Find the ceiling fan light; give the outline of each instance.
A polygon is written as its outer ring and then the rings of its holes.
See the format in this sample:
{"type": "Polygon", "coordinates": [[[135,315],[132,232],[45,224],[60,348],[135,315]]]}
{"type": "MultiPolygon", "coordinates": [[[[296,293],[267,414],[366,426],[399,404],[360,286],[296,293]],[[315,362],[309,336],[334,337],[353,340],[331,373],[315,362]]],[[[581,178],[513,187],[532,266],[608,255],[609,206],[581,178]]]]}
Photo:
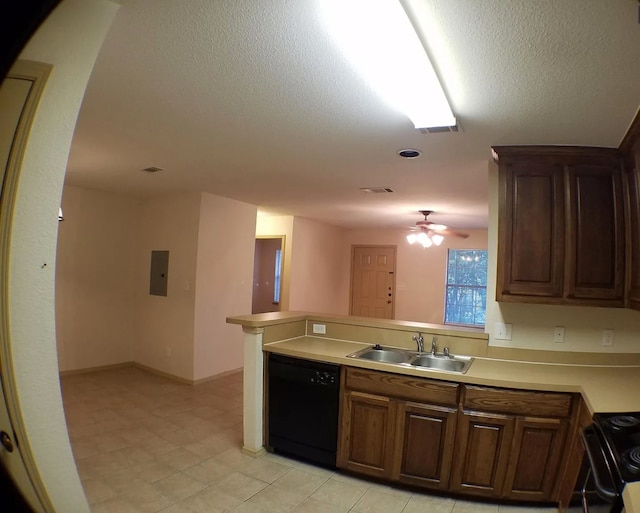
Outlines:
{"type": "Polygon", "coordinates": [[[433,234],[435,235],[432,235],[431,239],[436,246],[441,246],[439,245],[443,242],[444,238],[443,236],[438,234],[433,234]]]}
{"type": "Polygon", "coordinates": [[[412,233],[408,235],[406,237],[409,244],[414,244],[418,239],[418,237],[414,234],[412,233]]]}
{"type": "Polygon", "coordinates": [[[424,248],[428,248],[432,246],[432,240],[428,237],[427,236],[423,242],[422,240],[422,244],[424,248]]]}

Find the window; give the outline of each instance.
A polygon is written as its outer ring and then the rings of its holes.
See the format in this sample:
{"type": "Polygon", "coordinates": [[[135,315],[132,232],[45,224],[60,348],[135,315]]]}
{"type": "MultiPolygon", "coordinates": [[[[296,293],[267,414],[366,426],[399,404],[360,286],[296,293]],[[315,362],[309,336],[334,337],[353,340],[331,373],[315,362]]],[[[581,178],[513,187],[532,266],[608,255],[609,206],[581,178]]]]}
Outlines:
{"type": "Polygon", "coordinates": [[[280,299],[281,272],[281,249],[277,249],[275,255],[275,266],[274,289],[274,296],[273,303],[279,303],[280,299]]]}
{"type": "Polygon", "coordinates": [[[463,250],[449,249],[448,254],[446,289],[445,324],[455,324],[475,326],[484,326],[486,311],[487,256],[487,250],[463,250]]]}

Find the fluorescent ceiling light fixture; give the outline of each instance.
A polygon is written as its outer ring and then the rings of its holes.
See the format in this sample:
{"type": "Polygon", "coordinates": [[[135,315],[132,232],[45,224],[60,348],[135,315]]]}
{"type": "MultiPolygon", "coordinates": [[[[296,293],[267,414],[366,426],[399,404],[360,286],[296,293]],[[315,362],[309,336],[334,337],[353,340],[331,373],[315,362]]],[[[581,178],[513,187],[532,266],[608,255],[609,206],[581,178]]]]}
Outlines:
{"type": "Polygon", "coordinates": [[[437,76],[421,42],[399,0],[318,0],[318,4],[328,29],[348,59],[385,101],[408,116],[417,128],[456,126],[456,121],[437,76]]]}

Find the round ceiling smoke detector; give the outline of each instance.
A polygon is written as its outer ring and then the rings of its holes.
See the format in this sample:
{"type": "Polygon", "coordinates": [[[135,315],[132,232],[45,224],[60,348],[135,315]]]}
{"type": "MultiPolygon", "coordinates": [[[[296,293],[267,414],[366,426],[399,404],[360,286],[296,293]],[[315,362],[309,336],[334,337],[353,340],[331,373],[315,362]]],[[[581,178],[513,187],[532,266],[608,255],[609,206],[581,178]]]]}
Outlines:
{"type": "Polygon", "coordinates": [[[398,155],[403,158],[410,159],[414,159],[420,157],[421,153],[419,150],[413,149],[402,149],[397,152],[398,155]]]}

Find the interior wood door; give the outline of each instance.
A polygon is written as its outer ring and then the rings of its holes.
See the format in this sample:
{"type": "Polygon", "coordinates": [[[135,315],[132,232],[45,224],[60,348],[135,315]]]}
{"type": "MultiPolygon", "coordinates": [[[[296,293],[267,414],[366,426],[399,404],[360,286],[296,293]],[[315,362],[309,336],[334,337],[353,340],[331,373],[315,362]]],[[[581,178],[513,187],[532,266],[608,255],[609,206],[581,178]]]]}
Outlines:
{"type": "Polygon", "coordinates": [[[395,310],[395,270],[396,246],[354,246],[352,253],[351,295],[350,310],[351,315],[389,319],[393,319],[395,310]]]}
{"type": "Polygon", "coordinates": [[[340,446],[338,453],[338,467],[380,478],[390,478],[392,465],[395,410],[396,404],[387,397],[353,391],[347,391],[343,396],[341,417],[340,446]]]}
{"type": "Polygon", "coordinates": [[[448,489],[453,454],[457,408],[422,404],[410,402],[399,402],[397,410],[396,445],[394,453],[394,460],[393,479],[409,484],[440,489],[448,489]]]}
{"type": "Polygon", "coordinates": [[[457,445],[450,488],[452,491],[467,492],[475,495],[494,496],[500,496],[503,490],[505,474],[509,460],[509,453],[513,436],[514,422],[514,416],[468,411],[464,411],[458,418],[457,445]]]}

